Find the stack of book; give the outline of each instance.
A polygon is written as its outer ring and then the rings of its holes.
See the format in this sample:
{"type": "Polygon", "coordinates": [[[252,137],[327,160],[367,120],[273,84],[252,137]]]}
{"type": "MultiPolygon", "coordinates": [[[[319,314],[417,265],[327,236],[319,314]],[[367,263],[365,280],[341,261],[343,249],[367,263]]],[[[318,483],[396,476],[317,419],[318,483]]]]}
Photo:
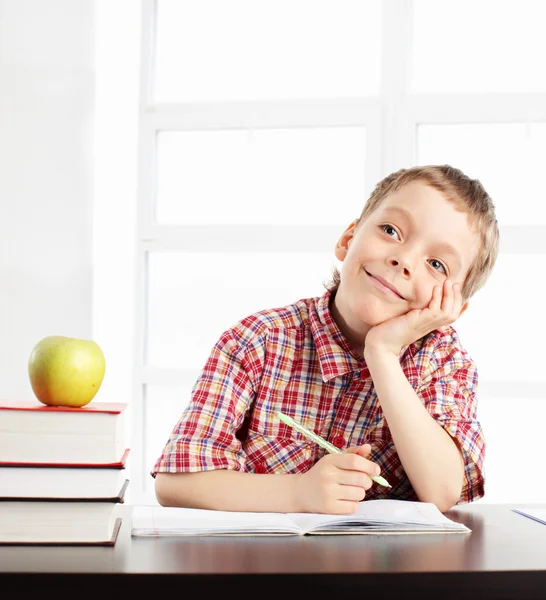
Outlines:
{"type": "Polygon", "coordinates": [[[129,451],[128,439],[127,404],[119,403],[92,402],[80,408],[46,406],[37,401],[12,401],[0,400],[0,544],[59,545],[115,545],[122,521],[118,507],[124,502],[129,481],[127,468],[129,451]]]}

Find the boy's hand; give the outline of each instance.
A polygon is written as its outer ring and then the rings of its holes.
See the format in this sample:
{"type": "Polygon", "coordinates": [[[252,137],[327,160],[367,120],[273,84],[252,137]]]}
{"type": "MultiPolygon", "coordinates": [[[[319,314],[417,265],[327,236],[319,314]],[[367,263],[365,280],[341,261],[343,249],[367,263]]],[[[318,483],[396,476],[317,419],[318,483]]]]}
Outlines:
{"type": "Polygon", "coordinates": [[[357,510],[359,502],[365,497],[366,490],[370,488],[373,482],[368,475],[379,475],[380,470],[377,464],[370,461],[365,457],[370,454],[371,447],[368,443],[362,446],[348,448],[343,454],[328,454],[323,457],[307,472],[297,476],[296,491],[297,501],[301,512],[337,514],[352,514],[357,510]]]}
{"type": "Polygon", "coordinates": [[[409,345],[434,330],[453,323],[460,315],[462,307],[462,297],[459,284],[454,284],[447,279],[442,286],[434,286],[431,300],[428,306],[422,309],[414,309],[402,315],[387,320],[372,328],[367,334],[365,344],[365,351],[385,350],[398,356],[404,346],[409,345]]]}

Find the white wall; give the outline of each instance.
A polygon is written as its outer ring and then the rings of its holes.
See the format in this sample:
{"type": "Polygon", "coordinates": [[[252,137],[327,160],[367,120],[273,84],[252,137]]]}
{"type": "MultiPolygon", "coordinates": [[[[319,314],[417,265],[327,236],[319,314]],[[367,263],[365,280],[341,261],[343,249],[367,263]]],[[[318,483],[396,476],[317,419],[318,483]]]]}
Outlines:
{"type": "Polygon", "coordinates": [[[92,336],[92,233],[94,91],[94,37],[95,9],[93,0],[0,0],[0,397],[33,397],[27,374],[27,361],[34,344],[45,335],[92,336]]]}

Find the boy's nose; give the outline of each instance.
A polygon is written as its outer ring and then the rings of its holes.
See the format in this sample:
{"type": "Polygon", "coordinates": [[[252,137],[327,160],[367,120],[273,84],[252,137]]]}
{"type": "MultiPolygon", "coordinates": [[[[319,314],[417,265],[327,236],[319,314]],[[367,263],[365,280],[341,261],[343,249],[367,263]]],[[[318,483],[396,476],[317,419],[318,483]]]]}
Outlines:
{"type": "Polygon", "coordinates": [[[397,270],[400,269],[402,270],[404,275],[408,276],[411,274],[411,270],[410,266],[408,262],[398,258],[392,258],[388,260],[392,267],[395,267],[397,270]]]}

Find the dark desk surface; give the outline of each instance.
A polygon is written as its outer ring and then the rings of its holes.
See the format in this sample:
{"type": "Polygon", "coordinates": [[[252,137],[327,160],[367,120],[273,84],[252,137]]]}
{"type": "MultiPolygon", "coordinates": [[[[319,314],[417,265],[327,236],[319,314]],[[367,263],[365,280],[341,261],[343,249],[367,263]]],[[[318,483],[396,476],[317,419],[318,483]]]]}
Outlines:
{"type": "Polygon", "coordinates": [[[447,513],[450,518],[462,522],[472,529],[471,534],[436,534],[251,537],[130,538],[130,506],[123,506],[123,524],[115,547],[0,547],[0,591],[12,591],[17,599],[48,590],[56,594],[55,598],[80,596],[77,590],[93,593],[99,598],[155,592],[167,599],[167,594],[200,594],[199,599],[212,593],[231,594],[277,593],[281,599],[290,597],[347,598],[378,594],[380,598],[400,597],[411,592],[412,597],[449,599],[486,598],[505,599],[546,598],[546,526],[510,511],[515,507],[546,507],[538,504],[498,505],[475,504],[459,507],[447,513]]]}

